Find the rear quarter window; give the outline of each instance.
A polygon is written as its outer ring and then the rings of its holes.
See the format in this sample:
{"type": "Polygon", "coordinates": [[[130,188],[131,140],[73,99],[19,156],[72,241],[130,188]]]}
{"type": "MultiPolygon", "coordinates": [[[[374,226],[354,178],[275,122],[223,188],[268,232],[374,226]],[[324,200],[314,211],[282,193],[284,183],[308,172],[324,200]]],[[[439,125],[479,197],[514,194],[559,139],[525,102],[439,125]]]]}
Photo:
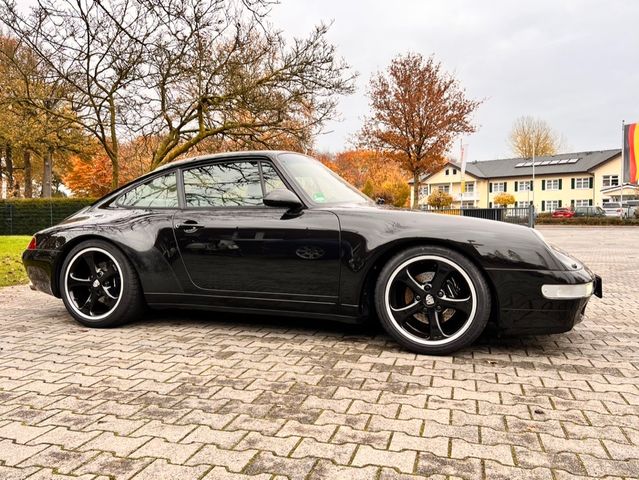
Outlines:
{"type": "Polygon", "coordinates": [[[157,177],[144,183],[130,189],[116,199],[115,204],[122,207],[133,208],[178,208],[178,198],[176,174],[174,172],[169,174],[157,177]]]}

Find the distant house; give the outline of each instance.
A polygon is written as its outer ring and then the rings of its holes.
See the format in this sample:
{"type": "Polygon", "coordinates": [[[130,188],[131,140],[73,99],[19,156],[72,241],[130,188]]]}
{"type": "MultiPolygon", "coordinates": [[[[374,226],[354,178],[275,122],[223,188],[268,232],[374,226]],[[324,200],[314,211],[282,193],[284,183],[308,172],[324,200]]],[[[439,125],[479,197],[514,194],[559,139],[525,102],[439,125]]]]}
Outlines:
{"type": "MultiPolygon", "coordinates": [[[[419,205],[426,205],[427,196],[437,189],[450,193],[453,197],[453,208],[492,207],[494,196],[501,192],[513,193],[518,207],[529,206],[533,201],[533,192],[537,211],[549,212],[561,207],[599,205],[608,201],[620,200],[621,192],[620,180],[621,174],[621,149],[570,153],[535,158],[535,178],[533,186],[532,179],[533,166],[531,158],[516,158],[471,162],[467,164],[465,179],[465,191],[461,192],[461,170],[458,164],[450,162],[435,173],[422,177],[420,184],[419,205]]],[[[639,188],[634,185],[624,185],[623,190],[623,199],[639,199],[639,188]]]]}

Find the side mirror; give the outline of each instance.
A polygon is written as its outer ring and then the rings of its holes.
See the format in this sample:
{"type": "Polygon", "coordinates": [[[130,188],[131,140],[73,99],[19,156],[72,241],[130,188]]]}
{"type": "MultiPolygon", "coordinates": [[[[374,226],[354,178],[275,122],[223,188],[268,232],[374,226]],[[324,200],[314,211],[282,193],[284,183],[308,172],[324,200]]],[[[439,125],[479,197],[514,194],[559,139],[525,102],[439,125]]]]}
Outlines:
{"type": "Polygon", "coordinates": [[[295,193],[287,189],[275,189],[265,195],[263,199],[263,204],[269,207],[285,208],[292,210],[300,210],[303,206],[301,201],[295,193]]]}

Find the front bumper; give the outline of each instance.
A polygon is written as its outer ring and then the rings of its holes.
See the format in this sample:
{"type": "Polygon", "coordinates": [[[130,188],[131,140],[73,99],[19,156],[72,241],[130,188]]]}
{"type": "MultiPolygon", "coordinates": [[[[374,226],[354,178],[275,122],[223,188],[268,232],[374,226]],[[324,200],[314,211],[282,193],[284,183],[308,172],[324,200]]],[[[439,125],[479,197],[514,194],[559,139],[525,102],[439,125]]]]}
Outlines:
{"type": "Polygon", "coordinates": [[[577,270],[567,271],[502,270],[489,272],[497,293],[499,307],[495,313],[495,322],[500,333],[504,335],[528,335],[562,333],[570,330],[578,323],[582,321],[585,309],[592,295],[602,296],[602,279],[584,267],[577,270]],[[582,290],[583,294],[570,298],[548,298],[541,292],[544,285],[560,285],[571,289],[582,290]],[[590,283],[591,288],[583,288],[590,283]]]}

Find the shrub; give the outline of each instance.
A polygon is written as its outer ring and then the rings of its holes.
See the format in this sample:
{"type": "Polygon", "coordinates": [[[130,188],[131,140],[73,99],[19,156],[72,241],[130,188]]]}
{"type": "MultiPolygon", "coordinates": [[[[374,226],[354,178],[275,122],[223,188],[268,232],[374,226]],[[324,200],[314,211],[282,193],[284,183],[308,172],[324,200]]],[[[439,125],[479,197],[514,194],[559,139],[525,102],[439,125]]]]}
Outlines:
{"type": "Polygon", "coordinates": [[[603,226],[608,225],[639,226],[639,220],[631,218],[629,219],[624,219],[617,217],[583,217],[561,218],[553,218],[549,215],[544,217],[540,214],[536,219],[535,223],[538,225],[598,225],[603,226]]]}
{"type": "Polygon", "coordinates": [[[450,207],[453,201],[453,197],[449,194],[438,189],[435,189],[427,198],[427,204],[433,208],[440,209],[450,207]]]}
{"type": "Polygon", "coordinates": [[[95,199],[83,198],[52,198],[50,199],[16,199],[0,200],[0,235],[31,235],[35,232],[54,225],[84,207],[93,203],[95,199]]]}
{"type": "Polygon", "coordinates": [[[499,205],[505,207],[516,202],[515,198],[512,194],[503,192],[498,194],[494,197],[493,202],[495,205],[499,205]]]}

